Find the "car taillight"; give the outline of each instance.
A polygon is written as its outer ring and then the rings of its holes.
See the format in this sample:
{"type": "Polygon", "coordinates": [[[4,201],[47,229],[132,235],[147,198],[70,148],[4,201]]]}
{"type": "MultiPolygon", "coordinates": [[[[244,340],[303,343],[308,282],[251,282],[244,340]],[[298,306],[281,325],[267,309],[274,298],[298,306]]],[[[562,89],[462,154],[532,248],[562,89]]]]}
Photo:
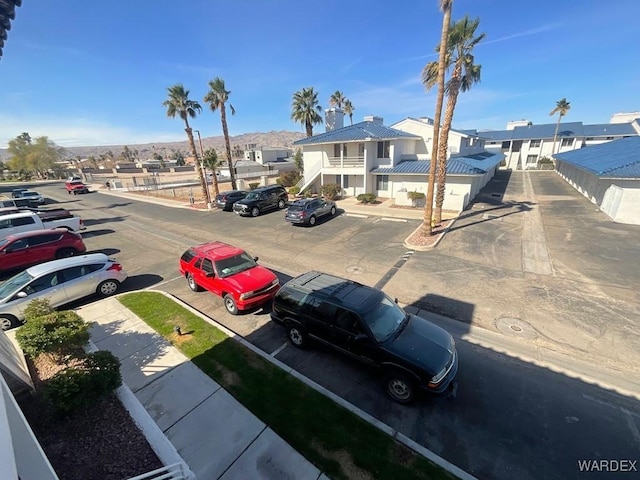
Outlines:
{"type": "Polygon", "coordinates": [[[122,270],[122,268],[121,264],[117,263],[113,263],[112,265],[107,268],[107,271],[118,271],[118,272],[122,270]]]}

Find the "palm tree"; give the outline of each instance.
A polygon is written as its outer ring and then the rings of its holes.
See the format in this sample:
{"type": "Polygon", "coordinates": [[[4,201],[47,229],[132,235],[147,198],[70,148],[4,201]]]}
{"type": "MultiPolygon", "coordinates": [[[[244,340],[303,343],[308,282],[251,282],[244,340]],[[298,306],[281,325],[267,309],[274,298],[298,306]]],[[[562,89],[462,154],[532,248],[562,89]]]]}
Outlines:
{"type": "Polygon", "coordinates": [[[566,115],[570,109],[570,102],[567,101],[566,98],[562,98],[562,99],[556,102],[556,107],[550,112],[550,116],[554,116],[557,112],[559,115],[555,130],[554,136],[554,140],[552,152],[553,156],[556,152],[556,144],[559,127],[562,117],[566,115]]]}
{"type": "Polygon", "coordinates": [[[346,99],[344,103],[344,113],[348,115],[350,120],[350,124],[353,125],[352,116],[353,118],[353,112],[355,109],[353,106],[352,102],[348,99],[346,99]]]}
{"type": "Polygon", "coordinates": [[[432,233],[432,226],[433,206],[434,190],[436,175],[438,145],[440,124],[445,91],[445,82],[446,60],[447,45],[453,0],[439,0],[440,9],[443,11],[443,19],[439,52],[438,72],[437,79],[438,91],[434,116],[434,122],[433,145],[431,155],[431,161],[428,182],[425,210],[422,227],[422,234],[430,236],[432,233]]]}
{"type": "Polygon", "coordinates": [[[185,123],[185,132],[187,133],[188,141],[192,154],[196,161],[196,165],[205,202],[210,203],[209,194],[205,178],[200,167],[197,153],[193,136],[193,132],[188,120],[190,118],[195,118],[202,108],[198,102],[188,98],[190,90],[186,90],[182,84],[177,84],[168,88],[168,99],[162,103],[167,108],[167,116],[173,118],[179,116],[185,123]]]}
{"type": "MultiPolygon", "coordinates": [[[[204,98],[204,101],[208,103],[212,111],[220,110],[221,121],[225,143],[226,158],[229,166],[229,170],[231,179],[232,189],[236,190],[237,187],[231,154],[231,150],[226,115],[226,104],[229,100],[229,96],[231,92],[226,90],[224,80],[217,76],[214,80],[209,82],[209,91],[204,98]]],[[[235,116],[235,108],[229,103],[231,114],[235,116]]]]}
{"type": "MultiPolygon", "coordinates": [[[[444,121],[439,136],[438,153],[436,206],[434,216],[434,220],[436,224],[440,223],[442,218],[442,208],[444,201],[446,185],[447,156],[448,148],[448,138],[459,93],[469,90],[472,85],[480,81],[481,66],[474,64],[473,48],[485,37],[485,33],[475,36],[476,30],[479,24],[480,19],[471,20],[467,15],[464,18],[450,26],[447,49],[446,64],[447,70],[453,66],[451,77],[446,84],[447,102],[444,121]]],[[[428,91],[436,83],[438,68],[438,62],[429,62],[422,71],[422,81],[428,91]]],[[[435,49],[439,51],[439,46],[435,49]]]]}
{"type": "Polygon", "coordinates": [[[331,95],[329,103],[334,106],[341,109],[344,102],[345,104],[346,98],[343,93],[344,92],[336,91],[335,93],[331,95]]]}
{"type": "Polygon", "coordinates": [[[305,126],[307,138],[313,136],[313,124],[322,124],[322,118],[320,114],[323,111],[318,102],[318,94],[314,90],[312,86],[308,88],[304,88],[300,91],[294,93],[292,101],[292,110],[291,119],[305,126]]]}
{"type": "Polygon", "coordinates": [[[212,148],[205,150],[203,157],[203,162],[204,166],[212,171],[212,180],[214,191],[216,197],[219,193],[219,189],[216,172],[218,167],[220,166],[220,162],[218,158],[216,150],[212,148]]]}

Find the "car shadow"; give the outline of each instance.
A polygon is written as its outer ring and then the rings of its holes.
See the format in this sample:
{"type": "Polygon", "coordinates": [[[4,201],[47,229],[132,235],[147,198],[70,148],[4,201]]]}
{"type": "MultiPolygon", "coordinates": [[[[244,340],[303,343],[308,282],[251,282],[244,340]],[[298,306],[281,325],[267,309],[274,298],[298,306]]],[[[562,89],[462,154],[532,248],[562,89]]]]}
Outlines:
{"type": "Polygon", "coordinates": [[[86,226],[90,226],[113,222],[121,222],[125,220],[126,220],[127,216],[117,216],[115,217],[109,217],[97,219],[90,219],[84,220],[85,227],[86,226]]]}
{"type": "Polygon", "coordinates": [[[84,231],[80,232],[83,238],[89,238],[104,235],[115,233],[115,231],[110,229],[96,229],[98,230],[84,231]]]}
{"type": "Polygon", "coordinates": [[[130,292],[132,291],[145,289],[157,284],[163,281],[164,277],[154,274],[140,274],[138,275],[129,276],[126,281],[122,284],[121,288],[118,293],[130,292]]]}
{"type": "Polygon", "coordinates": [[[101,253],[105,255],[110,256],[115,255],[121,252],[121,250],[114,248],[106,248],[102,249],[98,249],[85,252],[88,254],[101,253]]]}

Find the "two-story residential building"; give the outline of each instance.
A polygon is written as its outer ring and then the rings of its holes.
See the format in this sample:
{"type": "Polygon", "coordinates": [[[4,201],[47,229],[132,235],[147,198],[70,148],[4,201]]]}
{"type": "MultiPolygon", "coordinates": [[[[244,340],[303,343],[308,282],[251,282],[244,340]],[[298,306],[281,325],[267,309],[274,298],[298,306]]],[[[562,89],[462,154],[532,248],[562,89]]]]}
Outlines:
{"type": "MultiPolygon", "coordinates": [[[[342,111],[330,108],[327,112],[329,131],[297,141],[294,145],[303,147],[304,175],[298,186],[303,190],[309,189],[313,192],[319,192],[322,185],[334,183],[340,185],[343,195],[356,196],[362,193],[373,193],[379,197],[392,198],[397,205],[412,205],[407,193],[414,191],[426,193],[433,141],[433,121],[426,118],[419,119],[408,118],[389,126],[384,126],[382,118],[374,116],[365,117],[364,121],[353,125],[343,126],[342,111]]],[[[443,209],[462,211],[495,173],[505,155],[484,151],[484,140],[473,132],[451,130],[449,137],[449,158],[447,170],[447,187],[443,209]]]]}
{"type": "Polygon", "coordinates": [[[524,170],[537,168],[538,161],[545,157],[550,159],[555,154],[562,153],[627,137],[640,135],[640,112],[633,114],[617,114],[612,117],[611,123],[599,124],[584,124],[580,122],[569,122],[559,124],[557,138],[554,145],[555,123],[535,125],[527,121],[508,122],[506,130],[483,131],[477,133],[486,140],[486,149],[496,153],[500,152],[506,155],[505,164],[506,168],[514,170],[524,170]]]}

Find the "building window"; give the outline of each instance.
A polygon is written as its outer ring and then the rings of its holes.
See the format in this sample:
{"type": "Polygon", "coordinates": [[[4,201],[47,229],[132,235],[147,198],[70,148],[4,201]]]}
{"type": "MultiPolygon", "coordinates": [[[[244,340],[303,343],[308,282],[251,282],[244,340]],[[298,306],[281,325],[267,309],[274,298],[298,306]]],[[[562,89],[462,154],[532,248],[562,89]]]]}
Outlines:
{"type": "Polygon", "coordinates": [[[539,139],[535,139],[537,140],[531,140],[530,143],[530,148],[536,148],[540,147],[541,143],[541,140],[539,139]]]}
{"type": "Polygon", "coordinates": [[[390,158],[390,141],[381,141],[377,143],[377,158],[390,158]]]}
{"type": "Polygon", "coordinates": [[[388,184],[389,176],[387,175],[378,175],[377,178],[377,187],[376,187],[378,191],[387,191],[388,189],[388,184]]]}
{"type": "Polygon", "coordinates": [[[586,137],[586,141],[593,141],[594,139],[594,137],[586,137]]]}
{"type": "Polygon", "coordinates": [[[502,144],[501,148],[503,153],[509,150],[511,145],[511,142],[509,141],[503,141],[502,144]]]}
{"type": "Polygon", "coordinates": [[[348,188],[349,186],[349,176],[347,175],[346,174],[343,178],[343,183],[342,187],[344,188],[348,188]]]}
{"type": "Polygon", "coordinates": [[[538,156],[536,155],[528,155],[527,158],[527,164],[533,164],[537,163],[537,160],[538,156]]]}
{"type": "Polygon", "coordinates": [[[360,157],[364,157],[365,148],[364,143],[359,143],[358,146],[358,156],[360,157]]]}
{"type": "Polygon", "coordinates": [[[563,138],[561,143],[561,147],[568,147],[573,145],[573,139],[571,138],[563,138]]]}
{"type": "Polygon", "coordinates": [[[341,148],[342,150],[343,156],[347,157],[346,156],[346,144],[334,144],[334,157],[339,158],[341,157],[341,148]]]}

